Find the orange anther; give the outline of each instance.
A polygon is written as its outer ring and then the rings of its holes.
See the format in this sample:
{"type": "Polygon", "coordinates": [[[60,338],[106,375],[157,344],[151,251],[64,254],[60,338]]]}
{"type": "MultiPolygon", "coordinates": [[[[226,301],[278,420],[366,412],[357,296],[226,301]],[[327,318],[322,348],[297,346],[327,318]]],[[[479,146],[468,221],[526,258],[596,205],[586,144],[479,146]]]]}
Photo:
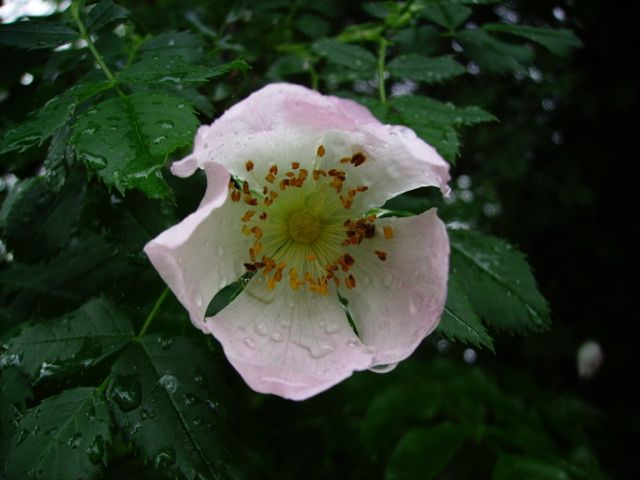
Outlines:
{"type": "Polygon", "coordinates": [[[345,283],[347,287],[347,288],[352,289],[356,287],[356,281],[355,277],[351,274],[345,279],[345,283]]]}
{"type": "Polygon", "coordinates": [[[274,182],[276,178],[273,174],[270,173],[265,176],[265,180],[270,183],[272,183],[274,182]]]}
{"type": "Polygon", "coordinates": [[[247,171],[248,172],[252,171],[254,167],[254,163],[250,160],[246,162],[245,167],[247,171]]]}
{"type": "Polygon", "coordinates": [[[249,210],[245,212],[241,219],[242,222],[246,222],[250,220],[255,214],[256,212],[252,210],[249,210]]]}
{"type": "Polygon", "coordinates": [[[366,158],[364,154],[359,152],[359,153],[354,154],[351,158],[351,162],[354,167],[356,167],[360,165],[365,162],[366,158]]]}
{"type": "Polygon", "coordinates": [[[380,260],[385,261],[387,256],[386,252],[378,250],[375,250],[375,254],[377,255],[380,260]]]}
{"type": "Polygon", "coordinates": [[[388,225],[383,227],[383,232],[386,239],[389,240],[393,238],[394,236],[394,231],[392,227],[388,225]]]}
{"type": "Polygon", "coordinates": [[[235,190],[234,189],[231,193],[231,200],[234,202],[239,202],[241,198],[241,194],[239,191],[235,190]]]}
{"type": "Polygon", "coordinates": [[[300,163],[298,162],[292,162],[292,167],[294,170],[299,168],[300,167],[300,163]]]}
{"type": "Polygon", "coordinates": [[[245,197],[245,203],[248,203],[246,204],[254,206],[258,205],[258,200],[249,195],[248,195],[246,196],[245,197]]]}
{"type": "Polygon", "coordinates": [[[325,148],[323,145],[319,145],[317,149],[317,154],[319,157],[323,157],[325,154],[326,153],[325,148]]]}
{"type": "Polygon", "coordinates": [[[268,216],[266,212],[262,212],[259,216],[260,220],[265,220],[267,217],[268,216]]]}

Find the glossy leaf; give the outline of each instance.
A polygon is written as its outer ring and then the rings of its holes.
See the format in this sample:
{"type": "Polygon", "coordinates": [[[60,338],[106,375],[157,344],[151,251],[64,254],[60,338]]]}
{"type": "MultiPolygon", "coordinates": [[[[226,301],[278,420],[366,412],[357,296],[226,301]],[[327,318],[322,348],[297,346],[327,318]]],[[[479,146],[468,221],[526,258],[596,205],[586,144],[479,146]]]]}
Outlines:
{"type": "Polygon", "coordinates": [[[80,387],[65,391],[58,395],[46,399],[40,404],[28,410],[18,423],[16,433],[10,445],[4,472],[7,478],[23,479],[62,480],[77,478],[90,479],[99,478],[106,462],[106,457],[111,439],[110,425],[111,421],[107,404],[95,388],[80,387]]]}
{"type": "Polygon", "coordinates": [[[429,84],[438,83],[453,77],[466,73],[466,68],[454,60],[452,56],[448,55],[431,58],[420,55],[412,54],[398,56],[390,62],[387,66],[388,71],[393,75],[400,78],[417,81],[421,81],[429,84]]]}
{"type": "Polygon", "coordinates": [[[225,387],[212,356],[192,341],[182,337],[151,335],[143,338],[126,349],[113,366],[108,392],[113,418],[126,437],[140,452],[143,458],[156,469],[187,478],[217,478],[222,476],[225,444],[225,420],[227,411],[225,387]]]}
{"type": "Polygon", "coordinates": [[[15,336],[7,340],[0,355],[0,363],[9,363],[17,366],[26,373],[34,384],[52,377],[58,380],[71,377],[80,371],[96,364],[123,348],[134,336],[133,328],[130,321],[122,311],[105,299],[96,299],[90,301],[74,312],[46,322],[25,324],[15,336]]]}
{"type": "Polygon", "coordinates": [[[164,56],[159,59],[144,59],[122,70],[118,75],[118,81],[125,83],[143,83],[164,82],[170,84],[205,82],[211,79],[225,74],[233,70],[239,70],[243,71],[248,68],[248,64],[242,60],[236,60],[222,65],[211,67],[199,65],[195,65],[179,57],[169,58],[164,56]]]}
{"type": "Polygon", "coordinates": [[[371,52],[359,46],[343,43],[337,40],[329,39],[321,39],[313,44],[313,50],[320,55],[327,58],[328,61],[351,69],[365,71],[373,73],[376,67],[376,58],[371,52]]]}
{"type": "Polygon", "coordinates": [[[451,272],[464,288],[472,305],[484,322],[498,328],[523,332],[530,330],[538,331],[546,328],[550,325],[549,310],[547,303],[538,290],[533,276],[523,254],[506,242],[494,237],[465,230],[450,230],[449,234],[452,248],[451,261],[451,272]]]}
{"type": "Polygon", "coordinates": [[[190,105],[181,98],[151,93],[137,93],[129,96],[113,98],[100,103],[80,117],[76,123],[71,141],[75,144],[78,158],[86,163],[88,170],[96,173],[108,187],[114,187],[122,193],[131,188],[137,188],[153,198],[165,197],[169,195],[169,188],[164,181],[160,171],[169,153],[180,147],[191,145],[198,122],[190,105]]]}
{"type": "Polygon", "coordinates": [[[66,92],[52,99],[23,123],[12,129],[8,130],[0,141],[0,154],[15,150],[21,152],[34,145],[41,145],[52,135],[66,124],[74,112],[79,103],[111,87],[111,83],[104,81],[99,81],[77,85],[66,92]]]}
{"type": "Polygon", "coordinates": [[[526,46],[509,43],[499,40],[480,29],[467,29],[456,34],[456,39],[462,46],[466,55],[478,64],[481,68],[494,73],[504,73],[510,71],[520,71],[531,62],[533,55],[532,51],[526,46]]]}
{"type": "Polygon", "coordinates": [[[563,29],[557,29],[545,27],[536,27],[520,25],[500,24],[495,23],[483,25],[483,29],[490,32],[498,32],[525,38],[541,45],[555,55],[566,56],[570,54],[573,50],[582,46],[582,42],[571,30],[563,29]]]}
{"type": "Polygon", "coordinates": [[[471,15],[472,11],[471,9],[460,4],[444,2],[437,2],[439,3],[427,4],[424,9],[419,11],[419,15],[452,32],[467,19],[471,15]]]}
{"type": "Polygon", "coordinates": [[[104,27],[114,23],[114,22],[123,20],[129,17],[130,13],[125,7],[116,4],[109,0],[100,0],[88,13],[85,26],[89,32],[96,32],[104,27]]]}
{"type": "Polygon", "coordinates": [[[7,248],[12,251],[17,260],[30,262],[46,259],[58,252],[72,234],[84,205],[86,186],[83,179],[78,174],[70,184],[58,193],[51,192],[42,177],[33,177],[19,183],[9,194],[0,211],[0,225],[7,248]]]}
{"type": "Polygon", "coordinates": [[[54,48],[79,38],[79,33],[72,29],[62,24],[48,21],[20,21],[9,24],[0,25],[0,44],[26,49],[43,49],[54,48]]]}
{"type": "Polygon", "coordinates": [[[449,278],[447,302],[440,322],[437,328],[437,331],[451,340],[473,345],[479,347],[486,347],[493,351],[493,341],[480,319],[463,288],[454,275],[449,278]]]}

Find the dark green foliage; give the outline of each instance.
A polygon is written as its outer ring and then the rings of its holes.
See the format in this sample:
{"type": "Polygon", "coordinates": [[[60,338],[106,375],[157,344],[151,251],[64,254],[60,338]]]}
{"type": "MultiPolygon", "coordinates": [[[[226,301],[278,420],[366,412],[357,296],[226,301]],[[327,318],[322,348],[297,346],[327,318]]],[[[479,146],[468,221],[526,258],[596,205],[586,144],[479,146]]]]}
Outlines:
{"type": "Polygon", "coordinates": [[[110,383],[107,391],[116,425],[123,430],[125,436],[141,453],[146,462],[155,469],[168,470],[186,478],[217,478],[222,475],[225,451],[226,420],[228,409],[224,383],[220,377],[210,355],[191,340],[171,335],[152,335],[144,337],[129,347],[114,364],[110,383]]]}
{"type": "Polygon", "coordinates": [[[23,324],[19,332],[7,341],[0,356],[0,364],[15,365],[34,383],[54,379],[58,381],[71,378],[79,372],[95,365],[124,348],[134,335],[133,328],[128,318],[114,305],[103,299],[97,299],[89,302],[73,313],[42,323],[23,324]]]}
{"type": "MultiPolygon", "coordinates": [[[[219,1],[122,2],[88,0],[42,20],[28,19],[0,26],[0,47],[7,58],[0,76],[1,128],[0,141],[0,474],[1,480],[101,478],[272,479],[322,478],[385,479],[605,479],[592,445],[602,414],[575,397],[574,344],[559,336],[562,356],[538,333],[551,327],[549,310],[523,253],[504,240],[482,232],[498,232],[528,252],[531,245],[511,233],[506,214],[511,190],[548,195],[557,189],[559,201],[579,180],[536,183],[530,166],[552,133],[520,126],[524,116],[543,126],[573,88],[558,60],[582,45],[568,21],[558,30],[549,10],[544,18],[528,14],[523,1],[499,5],[498,0],[433,0],[365,2],[219,1]],[[210,123],[229,107],[270,81],[293,82],[361,103],[384,123],[408,126],[451,164],[453,196],[444,199],[436,188],[420,189],[392,199],[380,215],[410,216],[435,206],[449,228],[451,251],[447,304],[435,333],[414,354],[385,376],[362,372],[318,397],[298,403],[251,392],[221,356],[215,340],[193,327],[184,308],[164,285],[143,252],[145,243],[195,210],[207,184],[201,171],[187,179],[174,179],[166,167],[189,153],[198,125],[210,123]],[[572,371],[558,383],[549,379],[555,367],[572,371]]],[[[243,290],[244,277],[219,291],[208,306],[208,317],[220,312],[243,290]]]]}
{"type": "Polygon", "coordinates": [[[78,158],[85,162],[89,171],[97,174],[108,187],[114,187],[122,193],[131,188],[140,189],[153,198],[166,197],[169,193],[169,188],[164,181],[160,171],[168,154],[180,147],[191,144],[198,123],[190,105],[180,98],[148,93],[137,93],[129,96],[112,98],[101,103],[89,110],[78,119],[71,141],[76,147],[78,158]]]}
{"type": "Polygon", "coordinates": [[[451,258],[451,277],[457,280],[463,288],[475,309],[484,321],[497,328],[520,331],[527,330],[540,330],[548,328],[550,322],[548,305],[536,287],[535,280],[522,253],[504,241],[493,237],[463,230],[449,230],[452,251],[451,258]]]}
{"type": "Polygon", "coordinates": [[[80,387],[65,391],[59,395],[46,399],[39,405],[28,410],[18,422],[16,432],[10,444],[4,473],[8,478],[35,479],[62,479],[79,478],[88,479],[99,478],[107,459],[106,456],[111,440],[110,426],[111,422],[107,405],[103,397],[93,388],[80,387]]]}

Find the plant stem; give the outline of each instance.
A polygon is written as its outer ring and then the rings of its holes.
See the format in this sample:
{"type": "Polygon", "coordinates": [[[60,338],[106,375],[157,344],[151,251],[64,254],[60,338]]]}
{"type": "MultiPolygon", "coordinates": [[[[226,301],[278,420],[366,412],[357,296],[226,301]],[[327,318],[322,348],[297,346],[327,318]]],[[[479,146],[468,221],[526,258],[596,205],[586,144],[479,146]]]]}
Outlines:
{"type": "Polygon", "coordinates": [[[385,72],[385,64],[386,56],[387,40],[382,36],[378,41],[378,62],[377,66],[378,84],[379,96],[381,103],[385,104],[386,102],[385,72]]]}
{"type": "Polygon", "coordinates": [[[166,286],[158,298],[151,311],[147,317],[140,331],[135,338],[138,339],[144,335],[151,324],[156,315],[169,292],[169,288],[166,286]]]}
{"type": "Polygon", "coordinates": [[[109,81],[112,82],[114,87],[122,97],[124,95],[117,85],[117,80],[96,48],[84,24],[80,15],[78,0],[73,0],[71,7],[71,12],[79,30],[81,38],[87,42],[87,45],[94,58],[109,81]]]}

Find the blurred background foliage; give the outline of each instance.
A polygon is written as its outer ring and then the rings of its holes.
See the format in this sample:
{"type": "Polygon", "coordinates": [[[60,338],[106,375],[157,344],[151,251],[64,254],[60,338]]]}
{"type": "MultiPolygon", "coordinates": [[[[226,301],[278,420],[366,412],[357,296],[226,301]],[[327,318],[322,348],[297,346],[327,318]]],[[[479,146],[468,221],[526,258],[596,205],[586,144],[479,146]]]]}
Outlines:
{"type": "MultiPolygon", "coordinates": [[[[0,473],[5,478],[213,478],[558,479],[633,478],[634,467],[622,447],[633,445],[638,431],[637,401],[629,392],[637,362],[630,327],[631,298],[623,273],[628,271],[630,187],[615,175],[636,150],[627,131],[635,98],[630,17],[598,1],[430,0],[400,2],[159,0],[102,2],[62,2],[45,18],[4,25],[0,30],[1,163],[0,378],[0,473]],[[396,215],[418,213],[436,205],[449,227],[454,248],[449,299],[442,325],[410,359],[386,375],[361,373],[320,396],[298,404],[251,392],[227,364],[215,340],[199,335],[140,251],[145,242],[194,210],[205,188],[202,175],[178,181],[165,171],[169,161],[189,151],[196,125],[209,122],[264,83],[292,81],[361,102],[383,121],[407,125],[432,144],[453,165],[452,196],[443,200],[437,192],[424,188],[392,200],[384,207],[396,215]],[[606,353],[601,366],[596,353],[578,375],[577,352],[590,339],[606,353]],[[137,121],[143,131],[137,142],[122,141],[137,121]],[[520,251],[526,252],[544,300],[520,251]],[[481,272],[486,260],[493,281],[481,272]],[[147,334],[146,319],[155,319],[147,334]]],[[[219,309],[229,301],[229,288],[215,298],[211,309],[219,309]]]]}

